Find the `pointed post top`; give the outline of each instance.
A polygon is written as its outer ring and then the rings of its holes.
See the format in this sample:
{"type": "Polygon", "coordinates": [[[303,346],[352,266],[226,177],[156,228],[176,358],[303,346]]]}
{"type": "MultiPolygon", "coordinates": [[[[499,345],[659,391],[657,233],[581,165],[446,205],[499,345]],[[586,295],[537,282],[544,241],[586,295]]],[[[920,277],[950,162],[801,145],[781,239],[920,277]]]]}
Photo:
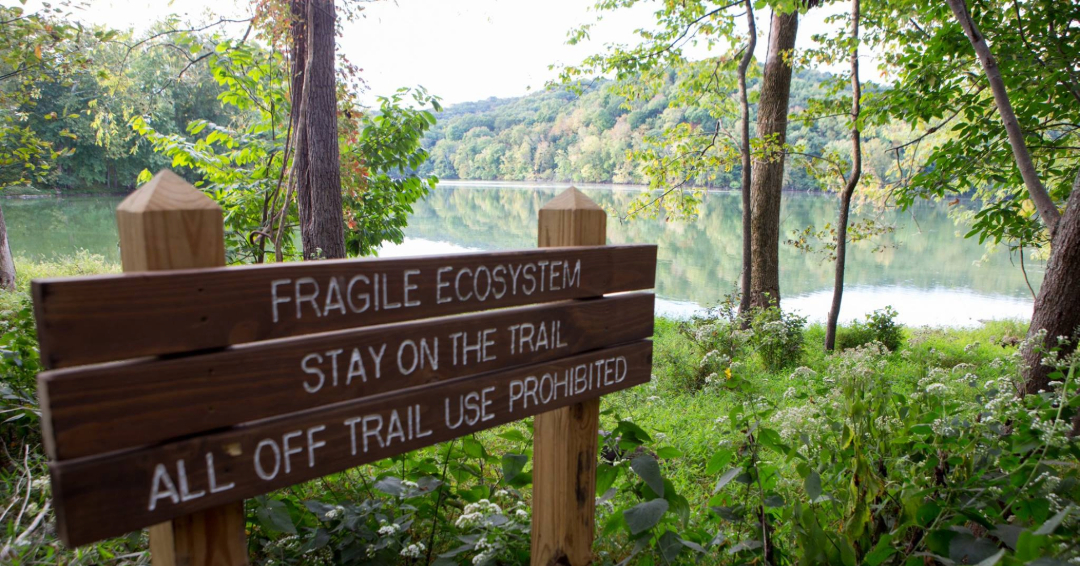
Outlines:
{"type": "Polygon", "coordinates": [[[166,168],[157,173],[154,177],[123,200],[117,207],[117,212],[138,213],[156,211],[170,211],[221,210],[219,205],[181,177],[166,168]]]}
{"type": "Polygon", "coordinates": [[[538,244],[542,247],[605,245],[607,212],[577,189],[570,187],[543,206],[538,212],[538,244]]]}
{"type": "Polygon", "coordinates": [[[575,187],[571,186],[543,206],[541,210],[601,210],[603,209],[587,196],[575,187]]]}
{"type": "Polygon", "coordinates": [[[184,269],[223,266],[225,261],[223,225],[223,211],[219,205],[189,183],[171,171],[163,170],[126,198],[116,209],[122,264],[125,272],[138,272],[171,269],[184,269]]]}

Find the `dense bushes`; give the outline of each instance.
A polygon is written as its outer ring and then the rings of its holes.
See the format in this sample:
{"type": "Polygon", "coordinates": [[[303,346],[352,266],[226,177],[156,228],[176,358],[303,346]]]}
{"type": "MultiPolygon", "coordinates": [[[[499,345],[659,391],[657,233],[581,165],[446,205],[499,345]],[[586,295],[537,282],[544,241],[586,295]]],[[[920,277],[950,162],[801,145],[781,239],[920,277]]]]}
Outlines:
{"type": "Polygon", "coordinates": [[[891,351],[896,351],[901,345],[903,340],[902,329],[894,320],[898,313],[890,306],[865,314],[866,322],[856,320],[852,324],[839,328],[837,339],[837,348],[841,350],[866,345],[876,341],[891,351]]]}

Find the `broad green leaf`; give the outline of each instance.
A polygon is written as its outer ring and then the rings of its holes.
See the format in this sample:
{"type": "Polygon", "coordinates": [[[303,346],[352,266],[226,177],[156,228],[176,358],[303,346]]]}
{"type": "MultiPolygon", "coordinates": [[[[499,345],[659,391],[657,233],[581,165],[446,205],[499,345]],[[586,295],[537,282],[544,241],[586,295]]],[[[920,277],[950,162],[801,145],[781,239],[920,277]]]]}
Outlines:
{"type": "Polygon", "coordinates": [[[662,499],[656,499],[644,502],[624,511],[623,515],[631,533],[635,535],[650,529],[657,525],[667,510],[669,506],[668,502],[662,499]]]}

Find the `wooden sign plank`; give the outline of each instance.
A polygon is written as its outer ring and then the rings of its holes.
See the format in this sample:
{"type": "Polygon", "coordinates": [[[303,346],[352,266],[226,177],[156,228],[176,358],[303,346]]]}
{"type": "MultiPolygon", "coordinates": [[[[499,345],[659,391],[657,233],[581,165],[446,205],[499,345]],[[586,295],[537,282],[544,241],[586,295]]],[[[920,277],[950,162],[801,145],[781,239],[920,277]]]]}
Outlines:
{"type": "Polygon", "coordinates": [[[655,304],[651,293],[631,293],[587,301],[572,301],[343,331],[236,346],[214,353],[164,359],[152,358],[50,371],[38,376],[45,444],[52,460],[63,460],[142,446],[315,407],[489,371],[546,361],[652,336],[655,304]]]}
{"type": "Polygon", "coordinates": [[[239,426],[229,430],[137,450],[51,464],[52,485],[60,537],[67,545],[76,546],[124,533],[194,511],[253,496],[523,418],[647,382],[651,371],[652,343],[646,340],[534,365],[459,379],[396,393],[356,400],[239,426]]]}
{"type": "Polygon", "coordinates": [[[343,260],[37,280],[32,285],[42,363],[50,368],[215,348],[269,339],[527,304],[588,297],[654,287],[656,245],[579,247],[387,260],[343,260]]]}

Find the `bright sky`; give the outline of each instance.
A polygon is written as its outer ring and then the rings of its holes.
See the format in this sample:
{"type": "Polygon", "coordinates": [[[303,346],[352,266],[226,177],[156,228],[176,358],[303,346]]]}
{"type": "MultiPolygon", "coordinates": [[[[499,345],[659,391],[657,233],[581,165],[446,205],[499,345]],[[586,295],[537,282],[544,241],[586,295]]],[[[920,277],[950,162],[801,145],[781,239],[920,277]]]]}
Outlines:
{"type": "MultiPolygon", "coordinates": [[[[372,3],[365,10],[366,17],[349,24],[337,48],[362,69],[371,90],[366,98],[391,93],[399,87],[422,85],[449,104],[492,97],[519,96],[543,87],[556,74],[547,67],[556,63],[574,64],[591,53],[599,52],[605,42],[631,42],[633,29],[650,26],[654,2],[607,15],[586,44],[572,47],[565,44],[567,31],[596,17],[589,9],[593,0],[398,0],[372,3]]],[[[169,13],[178,13],[197,22],[213,21],[206,11],[211,5],[217,15],[245,17],[250,3],[244,0],[180,0],[174,1],[88,0],[86,9],[77,11],[85,21],[119,27],[133,26],[140,28],[169,13]]],[[[800,21],[799,48],[811,46],[811,35],[825,31],[824,17],[847,8],[844,3],[813,11],[800,21]]],[[[763,60],[767,42],[768,16],[759,14],[758,58],[763,60]]]]}

